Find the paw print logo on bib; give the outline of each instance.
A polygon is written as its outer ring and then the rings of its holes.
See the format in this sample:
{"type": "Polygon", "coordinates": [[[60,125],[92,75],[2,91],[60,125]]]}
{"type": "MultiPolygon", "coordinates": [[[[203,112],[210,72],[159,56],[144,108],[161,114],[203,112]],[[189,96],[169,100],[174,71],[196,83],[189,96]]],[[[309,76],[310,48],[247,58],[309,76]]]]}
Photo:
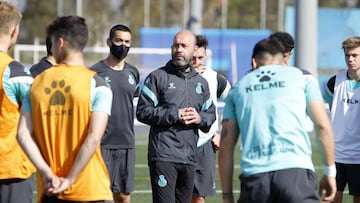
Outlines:
{"type": "Polygon", "coordinates": [[[65,81],[63,80],[59,81],[52,81],[51,83],[51,87],[46,87],[44,88],[44,92],[49,95],[51,95],[50,100],[50,105],[64,105],[65,103],[65,97],[64,95],[70,91],[71,87],[65,85],[65,81]]]}

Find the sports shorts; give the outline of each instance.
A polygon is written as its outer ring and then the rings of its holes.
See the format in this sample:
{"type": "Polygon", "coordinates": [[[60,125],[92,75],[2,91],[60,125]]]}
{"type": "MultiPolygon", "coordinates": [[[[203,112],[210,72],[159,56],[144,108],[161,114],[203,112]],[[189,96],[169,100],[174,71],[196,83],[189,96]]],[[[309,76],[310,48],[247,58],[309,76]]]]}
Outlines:
{"type": "Polygon", "coordinates": [[[149,164],[149,168],[151,180],[152,192],[153,203],[167,203],[182,202],[186,203],[191,201],[194,183],[195,166],[185,164],[168,162],[151,161],[149,164]]]}
{"type": "Polygon", "coordinates": [[[42,203],[114,203],[114,201],[110,200],[91,201],[73,201],[58,199],[57,197],[53,196],[47,196],[45,195],[41,202],[42,203]]]}
{"type": "Polygon", "coordinates": [[[359,174],[360,168],[360,164],[350,164],[336,163],[337,175],[336,173],[337,191],[344,191],[346,184],[348,184],[349,194],[352,195],[360,196],[360,172],[359,174]]]}
{"type": "Polygon", "coordinates": [[[215,195],[216,191],[215,181],[216,163],[216,155],[214,147],[212,142],[211,139],[208,142],[198,148],[199,154],[199,158],[196,166],[194,184],[194,188],[193,195],[196,196],[204,197],[208,196],[215,195]]]}
{"type": "Polygon", "coordinates": [[[270,172],[262,173],[248,176],[240,175],[241,187],[240,197],[237,203],[268,203],[273,202],[300,203],[319,203],[319,197],[317,191],[317,180],[316,175],[313,171],[306,169],[294,168],[290,168],[292,169],[287,169],[270,172]]]}
{"type": "Polygon", "coordinates": [[[113,149],[101,147],[102,155],[108,171],[110,177],[111,185],[111,191],[114,193],[131,193],[134,189],[134,184],[135,162],[135,148],[117,149],[113,149]]]}
{"type": "Polygon", "coordinates": [[[21,179],[17,178],[13,179],[6,179],[0,180],[0,202],[13,203],[32,203],[33,194],[34,188],[34,175],[32,175],[27,179],[21,179]]]}

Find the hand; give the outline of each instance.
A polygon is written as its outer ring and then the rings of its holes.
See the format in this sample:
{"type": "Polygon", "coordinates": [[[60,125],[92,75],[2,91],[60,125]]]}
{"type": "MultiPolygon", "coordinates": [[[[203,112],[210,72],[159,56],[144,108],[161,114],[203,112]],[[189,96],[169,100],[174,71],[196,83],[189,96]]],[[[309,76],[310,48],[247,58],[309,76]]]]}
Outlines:
{"type": "Polygon", "coordinates": [[[47,195],[54,195],[54,193],[53,191],[57,189],[60,185],[61,183],[61,179],[55,175],[53,174],[51,174],[47,176],[43,176],[44,181],[45,185],[45,189],[44,187],[45,193],[47,195]]]}
{"type": "Polygon", "coordinates": [[[188,108],[179,109],[179,119],[180,123],[187,125],[196,124],[200,124],[201,120],[200,116],[196,110],[195,108],[190,107],[188,108]]]}
{"type": "Polygon", "coordinates": [[[73,182],[71,179],[67,178],[59,177],[55,175],[52,172],[47,174],[42,174],[42,175],[45,185],[44,191],[46,195],[50,196],[59,194],[60,193],[61,193],[69,187],[73,182]]]}
{"type": "Polygon", "coordinates": [[[212,139],[212,143],[216,151],[217,150],[220,148],[220,139],[221,137],[219,133],[214,133],[214,135],[212,139]]]}
{"type": "Polygon", "coordinates": [[[320,179],[319,190],[319,195],[322,200],[320,201],[323,203],[327,202],[331,202],[334,200],[336,193],[337,190],[336,185],[336,181],[335,177],[327,176],[323,176],[321,180],[320,179]],[[322,199],[323,194],[323,193],[325,189],[325,195],[322,199]]]}
{"type": "Polygon", "coordinates": [[[61,184],[55,189],[52,192],[52,194],[57,194],[61,193],[66,190],[66,189],[70,187],[70,185],[74,182],[72,181],[68,178],[66,178],[60,177],[61,184]]]}
{"type": "Polygon", "coordinates": [[[185,122],[184,118],[183,120],[183,116],[185,113],[185,108],[180,108],[182,109],[178,109],[178,118],[180,123],[184,124],[185,122]]]}

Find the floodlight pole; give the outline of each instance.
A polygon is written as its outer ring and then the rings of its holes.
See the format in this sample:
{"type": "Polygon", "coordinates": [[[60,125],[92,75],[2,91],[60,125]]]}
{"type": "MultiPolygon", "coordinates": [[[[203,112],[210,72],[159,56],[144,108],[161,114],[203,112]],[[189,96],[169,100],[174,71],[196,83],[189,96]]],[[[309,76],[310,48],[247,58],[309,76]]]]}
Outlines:
{"type": "Polygon", "coordinates": [[[266,6],[267,8],[266,0],[260,0],[260,29],[266,29],[266,6]]]}
{"type": "Polygon", "coordinates": [[[284,20],[285,4],[285,0],[278,0],[278,24],[277,28],[278,26],[278,31],[284,31],[284,20]]]}
{"type": "Polygon", "coordinates": [[[63,16],[63,0],[57,0],[57,16],[63,16]]]}
{"type": "Polygon", "coordinates": [[[196,34],[201,34],[202,24],[202,14],[203,0],[193,0],[192,2],[191,0],[190,18],[189,18],[187,27],[193,32],[196,34]]]}
{"type": "Polygon", "coordinates": [[[144,0],[144,27],[148,28],[149,26],[150,28],[150,0],[144,0]]]}
{"type": "Polygon", "coordinates": [[[318,4],[318,0],[296,0],[296,34],[295,39],[296,37],[295,51],[296,55],[295,56],[295,63],[297,67],[307,70],[312,73],[317,78],[317,38],[318,20],[317,16],[318,4]]]}
{"type": "Polygon", "coordinates": [[[76,0],[76,15],[78,16],[82,16],[82,0],[76,0]]]}

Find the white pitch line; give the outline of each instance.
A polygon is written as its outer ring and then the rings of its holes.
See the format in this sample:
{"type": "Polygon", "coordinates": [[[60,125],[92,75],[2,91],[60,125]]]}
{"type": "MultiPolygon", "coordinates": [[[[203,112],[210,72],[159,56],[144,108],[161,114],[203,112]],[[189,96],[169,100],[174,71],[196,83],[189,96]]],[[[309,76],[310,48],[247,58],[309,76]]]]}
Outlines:
{"type": "MultiPolygon", "coordinates": [[[[149,194],[153,192],[150,190],[134,190],[134,191],[130,193],[135,194],[149,194]]],[[[233,190],[233,193],[238,194],[240,194],[240,190],[233,190]]],[[[216,194],[220,194],[223,192],[220,190],[216,190],[216,194]]],[[[344,191],[343,193],[345,194],[349,194],[349,191],[344,191]]]]}
{"type": "MultiPolygon", "coordinates": [[[[136,164],[135,167],[138,168],[148,168],[148,165],[146,164],[136,164]]],[[[320,170],[324,167],[322,166],[315,166],[313,167],[317,170],[320,170]]],[[[236,169],[240,169],[241,167],[237,164],[233,167],[236,169]]],[[[216,168],[218,168],[218,165],[216,165],[216,168]]]]}
{"type": "MultiPolygon", "coordinates": [[[[139,194],[143,194],[146,193],[144,194],[152,193],[152,191],[150,190],[136,190],[132,192],[132,194],[135,193],[139,194]]],[[[233,193],[239,194],[241,192],[238,190],[234,190],[233,193]]],[[[221,190],[216,190],[216,193],[221,194],[221,190]]]]}

